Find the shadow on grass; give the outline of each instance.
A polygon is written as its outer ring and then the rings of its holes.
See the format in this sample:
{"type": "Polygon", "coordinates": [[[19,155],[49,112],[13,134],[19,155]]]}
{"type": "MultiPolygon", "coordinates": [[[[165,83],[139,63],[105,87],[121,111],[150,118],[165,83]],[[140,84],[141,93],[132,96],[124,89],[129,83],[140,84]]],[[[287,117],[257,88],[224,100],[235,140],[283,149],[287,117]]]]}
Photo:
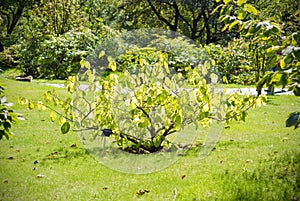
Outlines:
{"type": "Polygon", "coordinates": [[[274,98],[275,100],[274,96],[267,96],[267,103],[265,104],[275,106],[279,106],[279,104],[274,102],[274,98]]]}
{"type": "Polygon", "coordinates": [[[55,162],[67,162],[73,159],[83,158],[87,158],[89,156],[89,152],[84,148],[78,147],[75,145],[72,148],[73,144],[70,148],[60,148],[56,150],[58,151],[54,151],[49,154],[44,158],[41,160],[44,162],[50,161],[55,162]]]}
{"type": "Polygon", "coordinates": [[[251,169],[243,168],[240,173],[227,171],[227,174],[223,175],[223,182],[225,191],[230,195],[230,200],[300,200],[300,154],[287,153],[281,156],[274,155],[269,157],[269,158],[259,162],[255,169],[251,169]]]}

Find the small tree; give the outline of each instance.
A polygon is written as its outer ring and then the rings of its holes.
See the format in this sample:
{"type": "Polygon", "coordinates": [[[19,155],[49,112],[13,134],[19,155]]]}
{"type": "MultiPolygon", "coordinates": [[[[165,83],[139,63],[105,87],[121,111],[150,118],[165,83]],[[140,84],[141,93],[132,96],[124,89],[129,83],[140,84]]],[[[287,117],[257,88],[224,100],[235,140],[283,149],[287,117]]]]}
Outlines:
{"type": "MultiPolygon", "coordinates": [[[[258,94],[259,96],[264,85],[276,85],[280,84],[288,87],[288,90],[293,92],[296,96],[300,96],[300,67],[299,63],[300,53],[300,35],[299,31],[294,31],[299,23],[299,10],[295,11],[291,20],[288,20],[283,23],[266,19],[265,15],[261,13],[251,4],[250,4],[245,0],[239,0],[236,2],[230,0],[227,0],[215,10],[221,9],[221,15],[220,20],[226,23],[224,30],[231,29],[235,26],[239,26],[241,32],[241,36],[250,42],[249,51],[254,53],[253,56],[256,66],[257,75],[256,80],[256,85],[258,94]],[[277,68],[275,70],[267,72],[271,68],[277,68]],[[235,8],[233,13],[232,10],[233,6],[235,8]]],[[[286,127],[294,126],[298,127],[300,123],[300,117],[299,112],[292,112],[286,121],[286,127]]]]}
{"type": "MultiPolygon", "coordinates": [[[[121,75],[113,73],[104,78],[97,76],[102,72],[90,66],[89,62],[82,60],[82,71],[81,75],[69,77],[66,87],[71,96],[63,100],[53,91],[48,91],[44,96],[45,103],[30,103],[32,108],[37,104],[39,108],[46,107],[51,110],[51,120],[55,120],[58,113],[62,133],[67,133],[70,128],[70,123],[74,123],[77,131],[91,131],[92,139],[102,135],[113,139],[116,146],[131,153],[152,153],[157,151],[171,149],[173,136],[184,135],[184,128],[191,126],[196,130],[202,126],[209,127],[213,121],[245,120],[247,110],[260,104],[263,99],[248,96],[244,97],[233,94],[222,100],[222,93],[215,88],[219,77],[214,73],[209,73],[210,63],[208,62],[189,70],[185,77],[180,73],[168,68],[167,55],[158,49],[154,54],[158,57],[158,62],[150,64],[143,57],[138,61],[139,65],[135,72],[126,70],[121,75]],[[49,104],[51,102],[57,106],[61,106],[63,110],[59,111],[49,104]],[[205,79],[208,74],[209,78],[205,79]]],[[[110,57],[106,57],[109,61],[108,65],[111,72],[115,72],[118,64],[110,57]]],[[[143,52],[145,49],[137,49],[136,52],[143,52]]]]}

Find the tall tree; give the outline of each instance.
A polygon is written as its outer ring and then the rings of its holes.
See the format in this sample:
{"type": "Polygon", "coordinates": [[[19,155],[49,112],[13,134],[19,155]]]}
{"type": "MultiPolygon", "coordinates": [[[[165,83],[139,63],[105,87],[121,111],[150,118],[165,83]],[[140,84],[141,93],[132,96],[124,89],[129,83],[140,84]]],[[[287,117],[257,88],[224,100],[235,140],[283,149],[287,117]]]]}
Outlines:
{"type": "Polygon", "coordinates": [[[25,8],[29,8],[30,7],[36,3],[38,3],[38,1],[30,0],[0,0],[0,14],[2,18],[4,18],[3,22],[5,23],[4,27],[5,27],[7,35],[10,35],[13,31],[20,19],[23,13],[25,8]]]}
{"type": "Polygon", "coordinates": [[[211,13],[220,3],[209,0],[175,0],[171,1],[155,0],[143,0],[139,1],[135,0],[129,0],[127,1],[122,1],[118,3],[113,12],[107,14],[113,17],[107,18],[108,21],[112,19],[117,21],[123,26],[119,28],[131,29],[148,27],[155,28],[167,28],[170,30],[181,33],[203,44],[207,44],[215,42],[225,41],[232,37],[233,30],[230,32],[226,31],[222,31],[223,26],[222,23],[218,22],[219,12],[211,13]]]}

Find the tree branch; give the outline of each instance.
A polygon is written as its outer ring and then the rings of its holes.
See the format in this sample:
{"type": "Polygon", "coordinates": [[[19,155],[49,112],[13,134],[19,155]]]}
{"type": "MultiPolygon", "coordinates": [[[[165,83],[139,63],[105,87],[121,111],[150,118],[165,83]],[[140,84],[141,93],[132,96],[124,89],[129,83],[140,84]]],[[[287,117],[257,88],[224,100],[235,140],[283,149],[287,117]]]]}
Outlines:
{"type": "Polygon", "coordinates": [[[16,13],[13,13],[13,16],[12,21],[7,31],[7,35],[8,34],[10,35],[17,24],[23,12],[24,8],[23,4],[22,6],[21,4],[19,8],[18,6],[16,13]]]}
{"type": "Polygon", "coordinates": [[[166,24],[168,26],[169,26],[172,31],[177,31],[177,27],[173,27],[175,26],[171,24],[167,19],[162,16],[160,12],[156,9],[151,0],[147,0],[147,1],[150,6],[152,10],[159,19],[160,20],[166,24]]]}
{"type": "Polygon", "coordinates": [[[144,110],[145,109],[139,106],[135,106],[137,107],[137,109],[141,110],[144,115],[146,116],[150,123],[150,129],[148,126],[147,129],[150,133],[152,138],[153,137],[156,136],[155,128],[153,127],[151,118],[148,113],[144,110]]]}

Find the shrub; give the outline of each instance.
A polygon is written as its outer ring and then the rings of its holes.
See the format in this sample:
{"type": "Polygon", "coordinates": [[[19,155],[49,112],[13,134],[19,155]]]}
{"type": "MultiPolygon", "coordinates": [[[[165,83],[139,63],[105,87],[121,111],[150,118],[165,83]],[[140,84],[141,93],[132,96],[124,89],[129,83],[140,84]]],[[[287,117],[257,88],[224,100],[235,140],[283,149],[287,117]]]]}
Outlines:
{"type": "Polygon", "coordinates": [[[19,62],[18,67],[27,75],[31,75],[38,78],[55,79],[66,79],[68,76],[76,74],[80,68],[79,61],[89,53],[96,45],[98,41],[98,37],[93,34],[90,30],[84,29],[86,30],[74,30],[58,36],[51,35],[47,37],[47,39],[40,41],[34,38],[29,41],[24,45],[20,47],[18,52],[19,62]]]}

